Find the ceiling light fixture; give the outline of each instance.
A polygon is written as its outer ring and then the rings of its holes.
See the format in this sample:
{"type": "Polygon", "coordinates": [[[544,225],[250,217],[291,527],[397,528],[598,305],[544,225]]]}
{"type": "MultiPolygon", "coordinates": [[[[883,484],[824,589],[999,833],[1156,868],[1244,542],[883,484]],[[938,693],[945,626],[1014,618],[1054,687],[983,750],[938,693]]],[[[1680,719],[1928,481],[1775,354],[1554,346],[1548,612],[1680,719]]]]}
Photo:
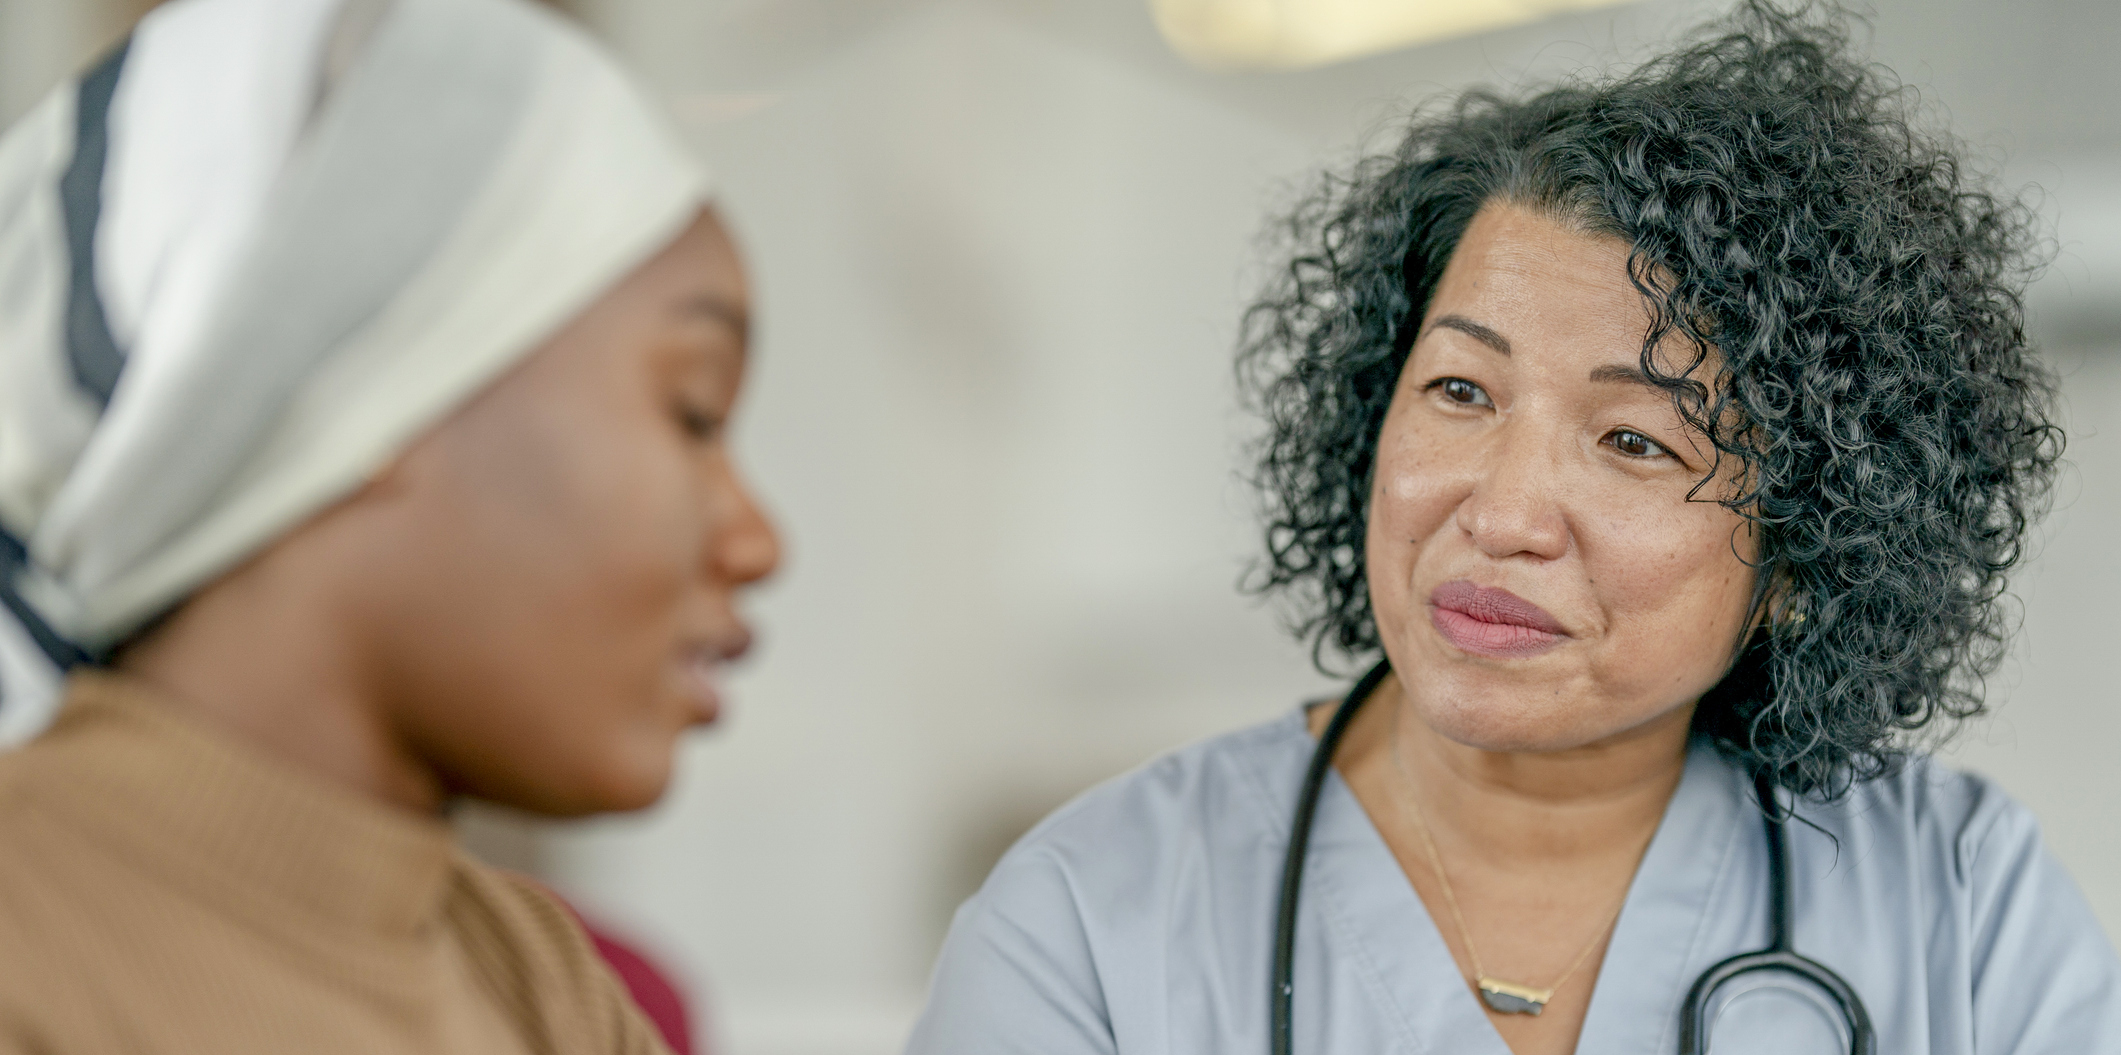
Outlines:
{"type": "Polygon", "coordinates": [[[1556,13],[1610,6],[1630,0],[1149,0],[1159,30],[1175,51],[1194,64],[1209,69],[1298,69],[1533,21],[1556,13]]]}

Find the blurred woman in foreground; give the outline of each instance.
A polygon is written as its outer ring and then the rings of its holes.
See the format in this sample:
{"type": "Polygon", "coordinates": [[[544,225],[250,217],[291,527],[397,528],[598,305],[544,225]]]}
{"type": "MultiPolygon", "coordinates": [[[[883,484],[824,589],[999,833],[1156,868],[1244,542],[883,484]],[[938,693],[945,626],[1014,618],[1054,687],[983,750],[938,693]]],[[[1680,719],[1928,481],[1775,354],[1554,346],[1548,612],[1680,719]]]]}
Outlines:
{"type": "Polygon", "coordinates": [[[1907,740],[1980,710],[1979,679],[2001,655],[2009,622],[1999,597],[2059,457],[2049,376],[2027,346],[2019,303],[2030,238],[2023,210],[1966,176],[1952,144],[1911,126],[1906,95],[1851,50],[1839,25],[1755,5],[1634,73],[1510,97],[1478,92],[1413,118],[1398,148],[1323,186],[1286,226],[1295,241],[1283,279],[1255,308],[1244,364],[1269,416],[1259,475],[1268,511],[1268,586],[1290,592],[1312,642],[1371,668],[1349,697],[1181,751],[1081,797],[1024,838],[956,917],[914,1053],[1666,1053],[1681,1048],[1698,979],[1783,932],[1849,990],[1780,967],[1716,989],[1701,1005],[1716,1051],[2073,1054],[2121,1051],[2121,966],[2082,897],[2044,849],[2032,816],[1985,781],[1931,764],[1907,740]],[[1307,852],[1291,852],[1302,803],[1314,805],[1307,852]]]}
{"type": "Polygon", "coordinates": [[[705,178],[607,60],[568,26],[517,0],[176,0],[147,17],[126,46],[0,139],[0,593],[7,721],[32,724],[54,669],[71,668],[55,725],[0,764],[0,1047],[3,1052],[649,1052],[663,1049],[562,907],[536,888],[465,859],[441,813],[469,795],[552,816],[640,808],[665,790],[679,733],[716,717],[716,672],[747,647],[736,595],[775,567],[778,543],[732,464],[724,433],[745,371],[747,292],[735,250],[705,203],[705,178]]]}

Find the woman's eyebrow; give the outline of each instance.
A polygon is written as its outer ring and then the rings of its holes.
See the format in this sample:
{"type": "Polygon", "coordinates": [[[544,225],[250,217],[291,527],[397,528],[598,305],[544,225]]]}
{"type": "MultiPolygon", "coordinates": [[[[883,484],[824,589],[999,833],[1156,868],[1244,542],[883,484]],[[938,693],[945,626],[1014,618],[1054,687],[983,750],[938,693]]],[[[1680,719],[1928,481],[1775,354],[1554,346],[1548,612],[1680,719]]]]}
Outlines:
{"type": "Polygon", "coordinates": [[[1625,383],[1662,390],[1662,386],[1657,384],[1637,366],[1629,365],[1607,364],[1594,368],[1589,375],[1591,382],[1608,383],[1625,383]]]}
{"type": "Polygon", "coordinates": [[[1512,354],[1512,347],[1507,338],[1486,326],[1456,314],[1447,314],[1437,318],[1430,323],[1428,329],[1446,328],[1465,333],[1503,355],[1508,356],[1512,354]]]}
{"type": "Polygon", "coordinates": [[[720,296],[709,294],[702,294],[687,298],[676,305],[677,313],[683,316],[719,321],[730,328],[740,339],[748,337],[749,320],[748,313],[743,306],[720,296]]]}

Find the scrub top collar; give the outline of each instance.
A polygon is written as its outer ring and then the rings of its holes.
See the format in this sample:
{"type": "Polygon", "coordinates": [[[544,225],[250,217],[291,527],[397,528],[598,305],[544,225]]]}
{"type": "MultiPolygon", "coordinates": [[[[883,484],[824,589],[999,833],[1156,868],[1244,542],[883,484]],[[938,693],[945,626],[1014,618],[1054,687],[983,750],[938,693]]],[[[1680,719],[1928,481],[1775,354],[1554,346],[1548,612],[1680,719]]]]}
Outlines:
{"type": "MultiPolygon", "coordinates": [[[[1599,974],[1579,1043],[1582,1051],[1661,1051],[1674,1046],[1678,1012],[1701,959],[1710,909],[1729,882],[1742,839],[1760,837],[1742,775],[1705,743],[1691,745],[1684,773],[1632,883],[1599,974]]],[[[1322,926],[1326,943],[1355,962],[1405,1050],[1440,1055],[1511,1055],[1454,962],[1442,934],[1373,823],[1335,770],[1322,790],[1304,883],[1305,925],[1322,926]]],[[[1299,1037],[1314,1030],[1298,1022],[1299,1037]]],[[[1302,712],[1290,719],[1302,729],[1302,712]]]]}

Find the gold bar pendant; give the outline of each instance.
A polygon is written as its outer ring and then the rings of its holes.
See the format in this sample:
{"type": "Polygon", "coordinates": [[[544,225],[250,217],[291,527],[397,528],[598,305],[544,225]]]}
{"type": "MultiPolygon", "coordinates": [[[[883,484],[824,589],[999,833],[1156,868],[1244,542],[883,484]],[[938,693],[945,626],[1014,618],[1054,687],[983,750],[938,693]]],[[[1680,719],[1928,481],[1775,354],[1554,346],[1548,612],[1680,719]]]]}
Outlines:
{"type": "Polygon", "coordinates": [[[1538,989],[1506,982],[1489,977],[1482,977],[1476,982],[1482,998],[1489,1008],[1499,1013],[1539,1015],[1552,995],[1552,989],[1538,989]]]}

